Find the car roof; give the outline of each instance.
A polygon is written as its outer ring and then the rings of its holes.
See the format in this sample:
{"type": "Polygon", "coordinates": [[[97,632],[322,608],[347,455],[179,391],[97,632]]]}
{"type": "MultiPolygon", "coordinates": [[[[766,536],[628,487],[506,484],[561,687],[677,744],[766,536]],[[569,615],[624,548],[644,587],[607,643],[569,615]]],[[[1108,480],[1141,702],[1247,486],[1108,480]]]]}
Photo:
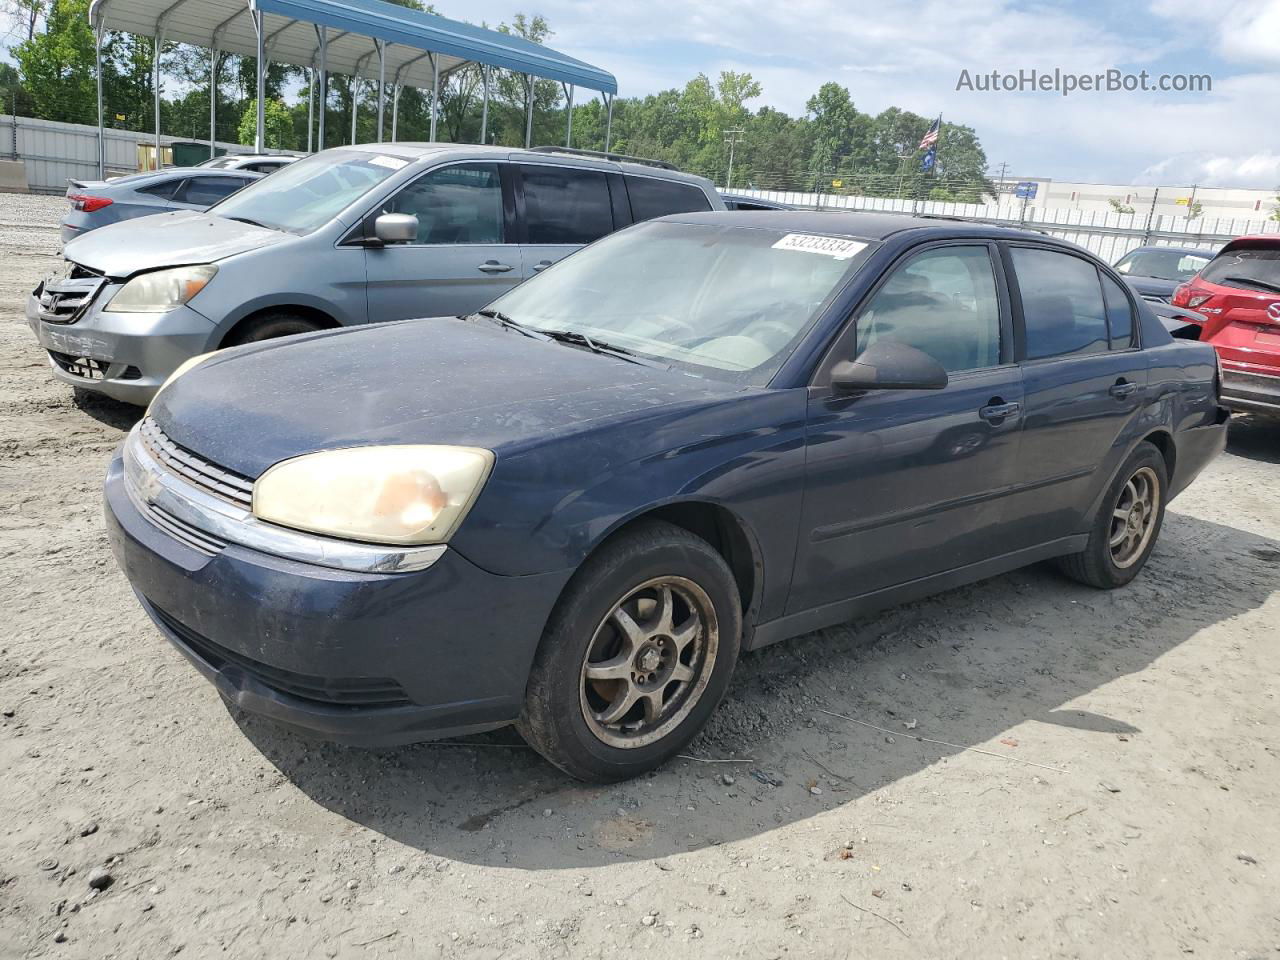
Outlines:
{"type": "Polygon", "coordinates": [[[1212,258],[1213,252],[1202,247],[1198,247],[1152,244],[1148,244],[1133,249],[1127,252],[1124,256],[1141,251],[1148,250],[1156,250],[1166,252],[1174,252],[1182,254],[1190,254],[1212,258]]]}
{"type": "Polygon", "coordinates": [[[1080,250],[1076,245],[1036,232],[975,221],[900,214],[865,212],[797,210],[767,210],[674,214],[659,219],[663,221],[696,224],[708,224],[775,229],[790,232],[840,236],[864,240],[880,241],[908,231],[919,231],[936,238],[961,237],[1024,239],[1051,242],[1067,248],[1080,250]]]}
{"type": "Polygon", "coordinates": [[[621,172],[635,175],[687,182],[702,187],[714,188],[710,181],[697,175],[647,164],[572,153],[561,153],[551,150],[528,150],[516,147],[428,142],[397,141],[393,143],[371,143],[350,145],[331,149],[344,149],[393,156],[413,161],[454,153],[461,157],[473,159],[489,156],[526,162],[546,163],[551,160],[558,164],[621,172]]]}
{"type": "Polygon", "coordinates": [[[1280,233],[1274,234],[1264,234],[1248,235],[1237,237],[1228,242],[1218,251],[1218,255],[1234,249],[1238,249],[1242,247],[1267,247],[1280,246],[1280,233]]]}

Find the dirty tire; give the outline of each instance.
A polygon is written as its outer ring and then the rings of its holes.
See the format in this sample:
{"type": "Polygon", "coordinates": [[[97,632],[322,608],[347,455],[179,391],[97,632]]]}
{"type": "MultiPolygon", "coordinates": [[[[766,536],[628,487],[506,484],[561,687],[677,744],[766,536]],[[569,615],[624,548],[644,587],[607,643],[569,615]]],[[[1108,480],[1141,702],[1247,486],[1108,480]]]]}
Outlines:
{"type": "MultiPolygon", "coordinates": [[[[680,751],[700,731],[726,691],[739,653],[742,625],[741,599],[732,573],[721,555],[705,540],[675,525],[652,520],[620,534],[605,543],[575,574],[552,614],[531,669],[524,707],[516,727],[529,744],[551,763],[580,780],[603,782],[624,780],[656,768],[680,751]],[[651,741],[622,747],[605,741],[606,732],[588,699],[599,694],[586,675],[589,659],[593,668],[601,640],[608,642],[616,611],[630,598],[643,596],[647,585],[667,580],[684,585],[703,607],[676,602],[686,623],[697,620],[699,627],[687,648],[704,654],[686,686],[672,676],[665,689],[674,691],[667,721],[653,721],[651,741]],[[694,609],[710,609],[710,614],[700,618],[694,609]]],[[[658,601],[639,600],[652,606],[633,611],[651,610],[645,629],[660,621],[658,601]]],[[[678,662],[684,649],[673,645],[678,662]]],[[[647,704],[636,701],[641,714],[647,704]]],[[[606,682],[605,689],[623,690],[606,682]]],[[[623,741],[625,730],[614,738],[623,741]]]]}
{"type": "Polygon", "coordinates": [[[1094,520],[1086,548],[1079,553],[1057,559],[1057,565],[1062,572],[1073,579],[1100,589],[1113,589],[1130,583],[1143,568],[1158,539],[1168,498],[1167,466],[1162,454],[1153,444],[1144,441],[1138,445],[1117,473],[1101,502],[1098,513],[1094,520]],[[1115,513],[1126,503],[1126,486],[1134,477],[1154,478],[1157,501],[1149,536],[1140,550],[1122,567],[1114,558],[1111,543],[1115,513]]]}
{"type": "Polygon", "coordinates": [[[235,333],[224,345],[228,347],[257,342],[296,334],[314,332],[324,327],[311,319],[298,314],[284,311],[266,313],[251,320],[235,333]]]}

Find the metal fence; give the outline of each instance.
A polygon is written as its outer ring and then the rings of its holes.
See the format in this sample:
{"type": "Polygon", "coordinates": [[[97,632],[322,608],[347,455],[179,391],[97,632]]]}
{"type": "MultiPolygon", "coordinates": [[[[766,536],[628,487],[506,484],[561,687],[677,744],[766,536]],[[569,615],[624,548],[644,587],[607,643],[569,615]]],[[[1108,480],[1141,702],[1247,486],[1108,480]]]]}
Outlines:
{"type": "MultiPolygon", "coordinates": [[[[98,127],[91,125],[75,124],[0,114],[0,160],[22,161],[25,166],[27,185],[32,192],[61,194],[65,191],[68,179],[98,179],[98,127]]],[[[139,171],[139,146],[154,147],[155,134],[109,128],[105,130],[107,177],[139,171]]],[[[218,146],[231,151],[247,151],[245,146],[220,142],[218,146]]],[[[164,145],[192,140],[165,136],[161,138],[164,145]]]]}
{"type": "Polygon", "coordinates": [[[1280,221],[1270,219],[1194,218],[1136,213],[1092,212],[1066,208],[1044,208],[1022,203],[971,204],[950,202],[826,194],[809,192],[736,188],[731,192],[813,209],[887,212],[906,215],[926,215],[974,219],[1040,231],[1081,245],[1112,264],[1130,250],[1146,245],[1171,245],[1201,248],[1211,251],[1237,236],[1263,233],[1280,234],[1280,221]]]}

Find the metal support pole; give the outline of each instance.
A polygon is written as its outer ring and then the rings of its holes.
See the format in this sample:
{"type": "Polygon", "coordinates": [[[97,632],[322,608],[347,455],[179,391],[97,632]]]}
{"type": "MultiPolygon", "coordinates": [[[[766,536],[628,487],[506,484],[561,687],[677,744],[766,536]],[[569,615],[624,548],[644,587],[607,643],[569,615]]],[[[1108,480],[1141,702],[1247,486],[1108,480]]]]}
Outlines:
{"type": "Polygon", "coordinates": [[[98,122],[98,165],[99,179],[105,179],[106,160],[104,106],[103,99],[103,71],[102,50],[103,30],[100,21],[95,25],[96,84],[96,91],[98,122]]]}
{"type": "Polygon", "coordinates": [[[257,98],[256,115],[255,153],[265,153],[265,34],[262,10],[256,8],[252,10],[256,39],[256,92],[257,98]]]}
{"type": "Polygon", "coordinates": [[[306,152],[310,155],[313,151],[313,132],[314,118],[315,92],[316,71],[314,65],[309,68],[308,99],[307,140],[306,152]]]}
{"type": "Polygon", "coordinates": [[[566,147],[572,147],[572,132],[575,85],[571,84],[565,88],[567,97],[567,120],[566,147]]]}
{"type": "Polygon", "coordinates": [[[326,122],[328,95],[327,48],[327,28],[323,25],[316,25],[319,46],[318,50],[319,58],[319,78],[317,140],[318,149],[322,151],[326,146],[326,122]]]}
{"type": "Polygon", "coordinates": [[[398,138],[398,109],[402,85],[398,83],[393,86],[392,113],[391,141],[396,142],[398,138]]]}
{"type": "Polygon", "coordinates": [[[437,55],[433,53],[431,57],[433,80],[430,124],[429,129],[429,140],[435,143],[437,134],[437,125],[439,110],[439,60],[437,55]]]}
{"type": "Polygon", "coordinates": [[[220,54],[215,45],[211,51],[209,90],[210,100],[210,159],[216,158],[216,121],[217,99],[217,82],[220,54]]]}
{"type": "Polygon", "coordinates": [[[489,66],[486,64],[481,66],[483,89],[482,114],[482,121],[480,135],[480,143],[483,144],[487,141],[487,126],[490,88],[489,85],[489,66]]]}
{"type": "Polygon", "coordinates": [[[614,96],[610,94],[607,98],[607,116],[604,151],[608,154],[611,140],[611,130],[613,111],[614,96]]]}
{"type": "Polygon", "coordinates": [[[161,98],[160,94],[161,78],[161,52],[163,45],[163,33],[161,30],[154,39],[153,56],[153,86],[155,134],[156,172],[163,167],[161,140],[161,98]]]}
{"type": "Polygon", "coordinates": [[[526,74],[527,107],[526,112],[525,149],[531,148],[532,136],[533,110],[534,78],[530,75],[526,74]]]}
{"type": "Polygon", "coordinates": [[[359,77],[353,74],[350,81],[351,95],[351,137],[350,142],[353,146],[356,142],[357,134],[358,96],[358,89],[359,77]]]}
{"type": "Polygon", "coordinates": [[[377,131],[376,142],[381,143],[383,139],[386,76],[385,71],[385,60],[386,42],[381,40],[376,40],[379,59],[378,101],[377,108],[377,131]]]}

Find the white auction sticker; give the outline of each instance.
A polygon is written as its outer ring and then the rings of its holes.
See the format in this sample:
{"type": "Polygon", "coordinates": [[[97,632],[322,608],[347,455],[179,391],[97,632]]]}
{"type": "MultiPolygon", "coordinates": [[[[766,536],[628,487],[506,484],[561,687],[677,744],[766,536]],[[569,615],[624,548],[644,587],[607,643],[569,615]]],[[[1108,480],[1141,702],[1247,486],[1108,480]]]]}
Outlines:
{"type": "Polygon", "coordinates": [[[371,158],[368,162],[373,165],[384,167],[393,170],[399,170],[407,165],[407,161],[395,157],[383,155],[379,155],[371,158]]]}
{"type": "Polygon", "coordinates": [[[864,242],[842,238],[818,235],[798,234],[788,234],[772,245],[774,249],[789,250],[827,255],[837,259],[848,259],[854,257],[868,245],[864,242]]]}

